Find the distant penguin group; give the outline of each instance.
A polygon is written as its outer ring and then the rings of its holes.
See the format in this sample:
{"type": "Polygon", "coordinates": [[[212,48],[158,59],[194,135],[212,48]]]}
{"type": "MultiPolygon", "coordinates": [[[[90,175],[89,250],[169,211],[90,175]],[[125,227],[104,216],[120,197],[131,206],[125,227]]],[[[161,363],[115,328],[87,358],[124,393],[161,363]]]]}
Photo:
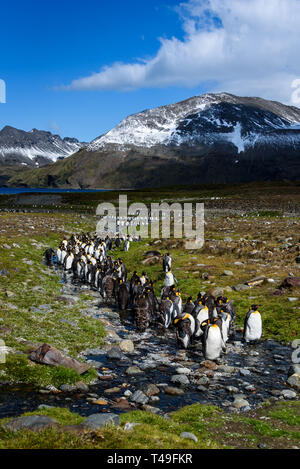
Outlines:
{"type": "MultiPolygon", "coordinates": [[[[149,326],[155,326],[167,329],[174,327],[177,343],[179,348],[187,349],[192,345],[200,341],[205,359],[210,360],[217,360],[226,350],[226,343],[235,337],[234,321],[237,315],[233,304],[227,297],[221,296],[216,298],[208,293],[199,292],[196,301],[191,297],[183,304],[181,291],[174,285],[178,283],[172,271],[172,264],[173,258],[168,252],[163,258],[163,271],[165,275],[160,299],[156,297],[152,280],[148,276],[144,270],[140,276],[135,270],[129,281],[127,271],[123,259],[119,258],[114,260],[109,253],[114,247],[119,248],[123,245],[123,252],[129,251],[131,241],[138,241],[138,239],[122,238],[118,236],[114,238],[106,237],[105,239],[85,233],[80,235],[72,235],[70,239],[64,239],[55,251],[51,248],[47,249],[44,254],[47,264],[51,263],[56,256],[56,261],[66,272],[73,273],[74,279],[90,284],[92,288],[97,289],[105,302],[115,301],[120,311],[131,310],[136,327],[139,332],[144,332],[149,326]]],[[[243,340],[247,343],[256,342],[262,338],[262,318],[257,305],[251,305],[244,321],[243,340]]]]}

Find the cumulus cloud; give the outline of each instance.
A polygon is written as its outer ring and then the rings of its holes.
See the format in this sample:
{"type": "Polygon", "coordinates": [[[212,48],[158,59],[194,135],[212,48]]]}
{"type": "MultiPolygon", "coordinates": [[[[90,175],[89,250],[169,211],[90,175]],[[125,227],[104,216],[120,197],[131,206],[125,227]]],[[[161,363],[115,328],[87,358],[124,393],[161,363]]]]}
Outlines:
{"type": "Polygon", "coordinates": [[[116,90],[127,91],[141,88],[177,86],[194,87],[209,82],[218,83],[212,91],[225,91],[243,95],[256,95],[271,99],[275,99],[299,105],[299,85],[297,90],[292,87],[300,77],[299,51],[300,47],[300,0],[190,0],[177,6],[177,11],[181,18],[184,35],[183,40],[173,37],[169,39],[160,39],[161,44],[155,56],[140,63],[117,63],[104,67],[98,72],[86,77],[76,79],[65,89],[82,90],[116,90]]]}

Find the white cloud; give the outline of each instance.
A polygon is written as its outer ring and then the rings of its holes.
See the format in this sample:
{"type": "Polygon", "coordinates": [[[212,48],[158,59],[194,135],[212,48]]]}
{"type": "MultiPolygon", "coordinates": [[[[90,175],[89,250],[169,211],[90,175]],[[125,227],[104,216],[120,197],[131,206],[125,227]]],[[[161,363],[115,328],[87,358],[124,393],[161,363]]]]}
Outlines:
{"type": "Polygon", "coordinates": [[[66,89],[85,90],[91,89],[108,90],[132,90],[140,88],[176,86],[194,87],[209,81],[217,82],[217,86],[213,91],[225,91],[243,95],[256,95],[293,103],[293,97],[298,96],[292,88],[292,82],[300,77],[300,64],[299,60],[300,42],[300,0],[190,0],[185,3],[179,4],[177,10],[182,19],[182,26],[185,34],[183,40],[174,37],[170,39],[160,39],[161,45],[155,57],[140,63],[125,64],[117,63],[103,68],[90,76],[74,80],[66,89]]]}

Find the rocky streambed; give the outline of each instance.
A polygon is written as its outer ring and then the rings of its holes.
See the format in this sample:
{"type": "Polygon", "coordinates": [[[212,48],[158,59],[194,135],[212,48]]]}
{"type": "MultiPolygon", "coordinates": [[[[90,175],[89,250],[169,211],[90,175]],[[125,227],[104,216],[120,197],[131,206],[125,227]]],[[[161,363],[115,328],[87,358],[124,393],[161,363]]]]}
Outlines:
{"type": "Polygon", "coordinates": [[[238,333],[234,341],[227,343],[227,353],[215,362],[204,360],[201,349],[201,343],[196,343],[187,351],[178,350],[176,343],[174,330],[163,331],[154,327],[141,334],[136,332],[130,312],[120,314],[114,306],[107,306],[101,300],[99,293],[82,284],[73,282],[71,275],[62,274],[58,269],[58,274],[62,276],[62,295],[74,297],[87,292],[93,299],[87,300],[82,315],[101,320],[106,328],[107,334],[103,347],[82,351],[81,356],[98,370],[98,378],[90,387],[81,382],[76,385],[64,385],[58,390],[52,387],[37,389],[30,386],[4,386],[0,388],[0,418],[15,416],[27,411],[35,410],[40,406],[66,407],[84,416],[100,412],[110,412],[119,413],[137,409],[142,409],[163,415],[184,406],[196,403],[217,405],[230,412],[249,411],[269,399],[298,399],[298,392],[287,382],[292,364],[292,348],[272,340],[262,341],[255,345],[244,345],[238,333]]]}

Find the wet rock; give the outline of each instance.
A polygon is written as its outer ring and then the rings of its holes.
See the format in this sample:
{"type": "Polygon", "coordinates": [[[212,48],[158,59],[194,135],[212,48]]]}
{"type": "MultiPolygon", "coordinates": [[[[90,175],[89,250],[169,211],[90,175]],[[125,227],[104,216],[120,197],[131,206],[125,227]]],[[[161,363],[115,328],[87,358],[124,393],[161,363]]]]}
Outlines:
{"type": "Polygon", "coordinates": [[[189,384],[190,383],[189,380],[186,375],[173,375],[171,378],[171,382],[175,384],[183,385],[184,386],[189,384]]]}
{"type": "Polygon", "coordinates": [[[59,389],[63,392],[68,393],[72,393],[77,391],[77,387],[75,385],[65,384],[64,384],[59,387],[59,389]]]}
{"type": "Polygon", "coordinates": [[[131,396],[130,400],[138,404],[146,404],[149,402],[149,398],[140,390],[138,390],[131,396]]]}
{"type": "Polygon", "coordinates": [[[88,392],[89,392],[89,386],[85,383],[82,381],[78,381],[80,382],[76,382],[75,385],[77,389],[78,390],[85,393],[88,392]]]}
{"type": "Polygon", "coordinates": [[[204,376],[200,378],[197,382],[198,385],[205,386],[209,384],[210,382],[209,378],[206,376],[204,376]]]}
{"type": "Polygon", "coordinates": [[[300,339],[296,339],[292,342],[291,347],[294,349],[296,349],[300,347],[300,339]]]}
{"type": "Polygon", "coordinates": [[[133,393],[129,390],[127,390],[124,392],[124,396],[127,397],[133,396],[132,395],[133,393]]]}
{"type": "Polygon", "coordinates": [[[206,392],[207,390],[207,388],[205,386],[201,385],[200,384],[197,388],[198,391],[202,392],[206,392]]]}
{"type": "Polygon", "coordinates": [[[124,355],[120,349],[116,347],[112,347],[107,353],[107,358],[116,360],[120,360],[128,358],[124,355]]]}
{"type": "Polygon", "coordinates": [[[249,376],[251,373],[249,370],[245,369],[240,369],[239,372],[241,376],[249,376]]]}
{"type": "Polygon", "coordinates": [[[177,374],[180,374],[187,375],[191,373],[191,370],[188,368],[177,368],[176,371],[177,374]]]}
{"type": "Polygon", "coordinates": [[[143,406],[142,404],[142,409],[146,411],[147,412],[149,412],[155,414],[160,414],[161,412],[159,408],[154,407],[150,405],[144,404],[143,406]]]}
{"type": "Polygon", "coordinates": [[[300,390],[300,374],[297,374],[295,373],[288,378],[287,383],[293,388],[297,390],[300,390]]]}
{"type": "Polygon", "coordinates": [[[295,391],[289,390],[283,390],[281,393],[282,396],[286,399],[293,399],[297,397],[297,395],[295,391]]]}
{"type": "Polygon", "coordinates": [[[7,430],[12,432],[16,431],[25,430],[37,431],[44,430],[48,428],[52,428],[58,426],[59,424],[57,420],[49,417],[43,416],[35,415],[33,416],[19,417],[7,422],[4,426],[7,430]]]}
{"type": "Polygon", "coordinates": [[[122,410],[129,410],[131,409],[131,405],[128,401],[128,400],[124,398],[119,398],[121,399],[117,399],[116,402],[111,405],[111,408],[122,410]]]}
{"type": "Polygon", "coordinates": [[[98,414],[93,414],[88,417],[82,424],[84,428],[92,430],[96,430],[103,427],[107,425],[118,425],[119,423],[119,416],[115,414],[111,413],[102,414],[100,413],[98,414]]]}
{"type": "Polygon", "coordinates": [[[218,367],[218,366],[215,362],[208,360],[204,360],[206,361],[201,362],[201,366],[213,371],[217,369],[218,367]]]}
{"type": "Polygon", "coordinates": [[[86,364],[81,363],[74,359],[65,355],[61,352],[48,344],[44,344],[39,347],[29,355],[30,360],[39,363],[52,366],[63,366],[75,370],[78,374],[82,374],[89,370],[90,366],[86,364]]]}
{"type": "Polygon", "coordinates": [[[244,407],[250,407],[248,401],[242,398],[236,398],[233,404],[234,408],[241,409],[244,407]]]}
{"type": "Polygon", "coordinates": [[[236,372],[236,368],[232,366],[226,365],[221,365],[218,367],[218,371],[220,372],[232,374],[236,372]]]}
{"type": "Polygon", "coordinates": [[[127,368],[126,373],[127,375],[132,376],[130,375],[135,375],[143,373],[143,372],[139,367],[135,366],[130,366],[132,367],[127,368]]]}
{"type": "Polygon", "coordinates": [[[120,349],[124,352],[126,353],[130,353],[134,352],[134,345],[132,341],[130,340],[122,340],[119,344],[120,349]]]}
{"type": "Polygon", "coordinates": [[[231,393],[237,393],[239,392],[238,388],[237,388],[233,386],[226,386],[225,389],[231,393]]]}
{"type": "Polygon", "coordinates": [[[176,396],[183,396],[185,393],[186,392],[182,389],[168,386],[166,386],[164,390],[165,394],[176,396]]]}
{"type": "Polygon", "coordinates": [[[118,393],[120,391],[120,387],[112,387],[114,388],[105,389],[104,392],[106,394],[111,394],[118,393]]]}
{"type": "Polygon", "coordinates": [[[198,438],[192,433],[186,432],[182,432],[180,435],[181,438],[186,439],[190,439],[197,443],[198,442],[198,438]]]}
{"type": "Polygon", "coordinates": [[[95,405],[106,406],[108,403],[109,402],[103,399],[95,399],[97,400],[92,400],[92,403],[95,405]]]}
{"type": "Polygon", "coordinates": [[[152,384],[147,384],[143,389],[144,394],[149,397],[158,395],[160,393],[160,389],[155,385],[151,383],[152,384]]]}

